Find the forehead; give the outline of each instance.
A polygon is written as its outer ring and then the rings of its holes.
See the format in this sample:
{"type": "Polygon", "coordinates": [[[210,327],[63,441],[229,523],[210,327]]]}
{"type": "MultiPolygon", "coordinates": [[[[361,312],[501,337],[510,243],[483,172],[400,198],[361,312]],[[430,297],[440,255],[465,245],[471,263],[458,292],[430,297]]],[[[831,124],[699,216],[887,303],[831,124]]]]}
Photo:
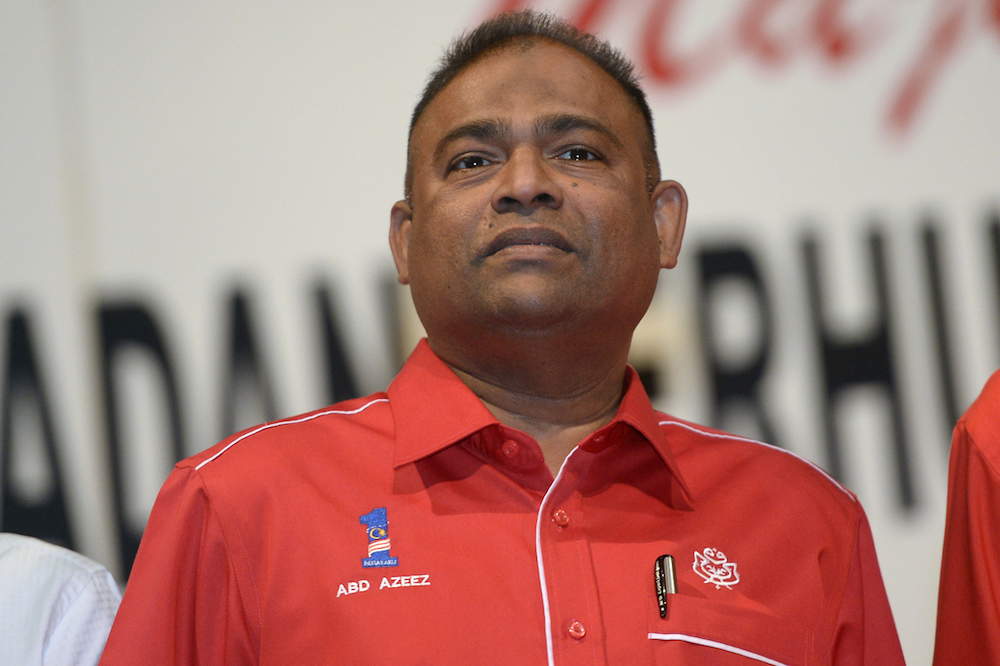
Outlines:
{"type": "Polygon", "coordinates": [[[565,45],[545,39],[534,38],[530,41],[516,43],[482,57],[458,73],[429,104],[414,128],[412,139],[414,149],[433,149],[433,144],[453,128],[469,122],[486,119],[501,119],[513,123],[553,114],[569,114],[592,118],[612,129],[624,143],[634,139],[641,145],[645,132],[645,122],[635,103],[615,79],[584,55],[565,45]]]}

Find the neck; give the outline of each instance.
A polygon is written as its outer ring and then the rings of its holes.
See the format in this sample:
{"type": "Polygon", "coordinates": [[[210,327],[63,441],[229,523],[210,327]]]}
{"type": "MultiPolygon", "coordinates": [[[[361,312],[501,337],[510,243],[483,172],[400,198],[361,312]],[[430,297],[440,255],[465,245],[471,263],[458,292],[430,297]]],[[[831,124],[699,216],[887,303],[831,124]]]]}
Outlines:
{"type": "Polygon", "coordinates": [[[609,354],[605,346],[595,353],[576,345],[546,346],[536,340],[513,356],[500,354],[494,348],[490,353],[462,354],[453,349],[432,344],[432,348],[456,373],[501,423],[530,435],[539,443],[548,467],[556,475],[565,458],[580,441],[611,421],[621,400],[627,361],[627,343],[619,353],[609,354]]]}

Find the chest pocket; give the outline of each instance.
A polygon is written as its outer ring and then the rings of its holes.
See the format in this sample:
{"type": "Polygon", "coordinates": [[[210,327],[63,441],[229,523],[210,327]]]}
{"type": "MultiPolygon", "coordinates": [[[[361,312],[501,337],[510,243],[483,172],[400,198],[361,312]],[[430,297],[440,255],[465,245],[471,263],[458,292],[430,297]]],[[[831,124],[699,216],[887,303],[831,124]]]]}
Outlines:
{"type": "Polygon", "coordinates": [[[683,595],[669,595],[667,618],[661,619],[655,601],[650,607],[647,637],[654,664],[732,666],[812,666],[817,663],[810,648],[809,633],[803,626],[793,621],[752,610],[683,595]]]}

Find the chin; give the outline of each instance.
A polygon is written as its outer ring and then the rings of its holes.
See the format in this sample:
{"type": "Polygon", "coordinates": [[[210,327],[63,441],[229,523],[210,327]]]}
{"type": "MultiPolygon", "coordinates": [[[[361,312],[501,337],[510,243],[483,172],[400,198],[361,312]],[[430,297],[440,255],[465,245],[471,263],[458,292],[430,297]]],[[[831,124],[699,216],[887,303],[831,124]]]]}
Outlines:
{"type": "Polygon", "coordinates": [[[526,299],[520,298],[498,303],[493,311],[493,319],[500,325],[522,333],[538,335],[555,332],[566,328],[579,326],[588,318],[585,309],[575,304],[569,304],[565,301],[552,301],[540,299],[526,299]]]}

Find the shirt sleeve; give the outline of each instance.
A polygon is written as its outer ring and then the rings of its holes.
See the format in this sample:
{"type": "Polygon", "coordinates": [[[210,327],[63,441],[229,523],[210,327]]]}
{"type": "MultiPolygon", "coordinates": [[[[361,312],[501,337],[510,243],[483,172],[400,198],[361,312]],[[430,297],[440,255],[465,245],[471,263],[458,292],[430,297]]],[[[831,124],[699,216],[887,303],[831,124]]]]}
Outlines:
{"type": "Polygon", "coordinates": [[[257,664],[254,636],[248,626],[239,581],[234,569],[232,556],[211,498],[197,471],[185,467],[175,469],[162,487],[153,508],[140,545],[119,611],[111,631],[101,664],[189,664],[194,665],[257,664]]]}
{"type": "Polygon", "coordinates": [[[938,612],[934,659],[934,665],[985,663],[1000,655],[1000,539],[1000,481],[996,471],[973,440],[964,423],[960,421],[954,433],[949,465],[947,513],[938,603],[938,612]]]}
{"type": "Polygon", "coordinates": [[[841,605],[834,640],[832,664],[854,666],[861,664],[871,664],[881,666],[903,666],[905,662],[878,564],[875,548],[869,524],[862,509],[859,516],[856,539],[845,591],[841,605]]]}

